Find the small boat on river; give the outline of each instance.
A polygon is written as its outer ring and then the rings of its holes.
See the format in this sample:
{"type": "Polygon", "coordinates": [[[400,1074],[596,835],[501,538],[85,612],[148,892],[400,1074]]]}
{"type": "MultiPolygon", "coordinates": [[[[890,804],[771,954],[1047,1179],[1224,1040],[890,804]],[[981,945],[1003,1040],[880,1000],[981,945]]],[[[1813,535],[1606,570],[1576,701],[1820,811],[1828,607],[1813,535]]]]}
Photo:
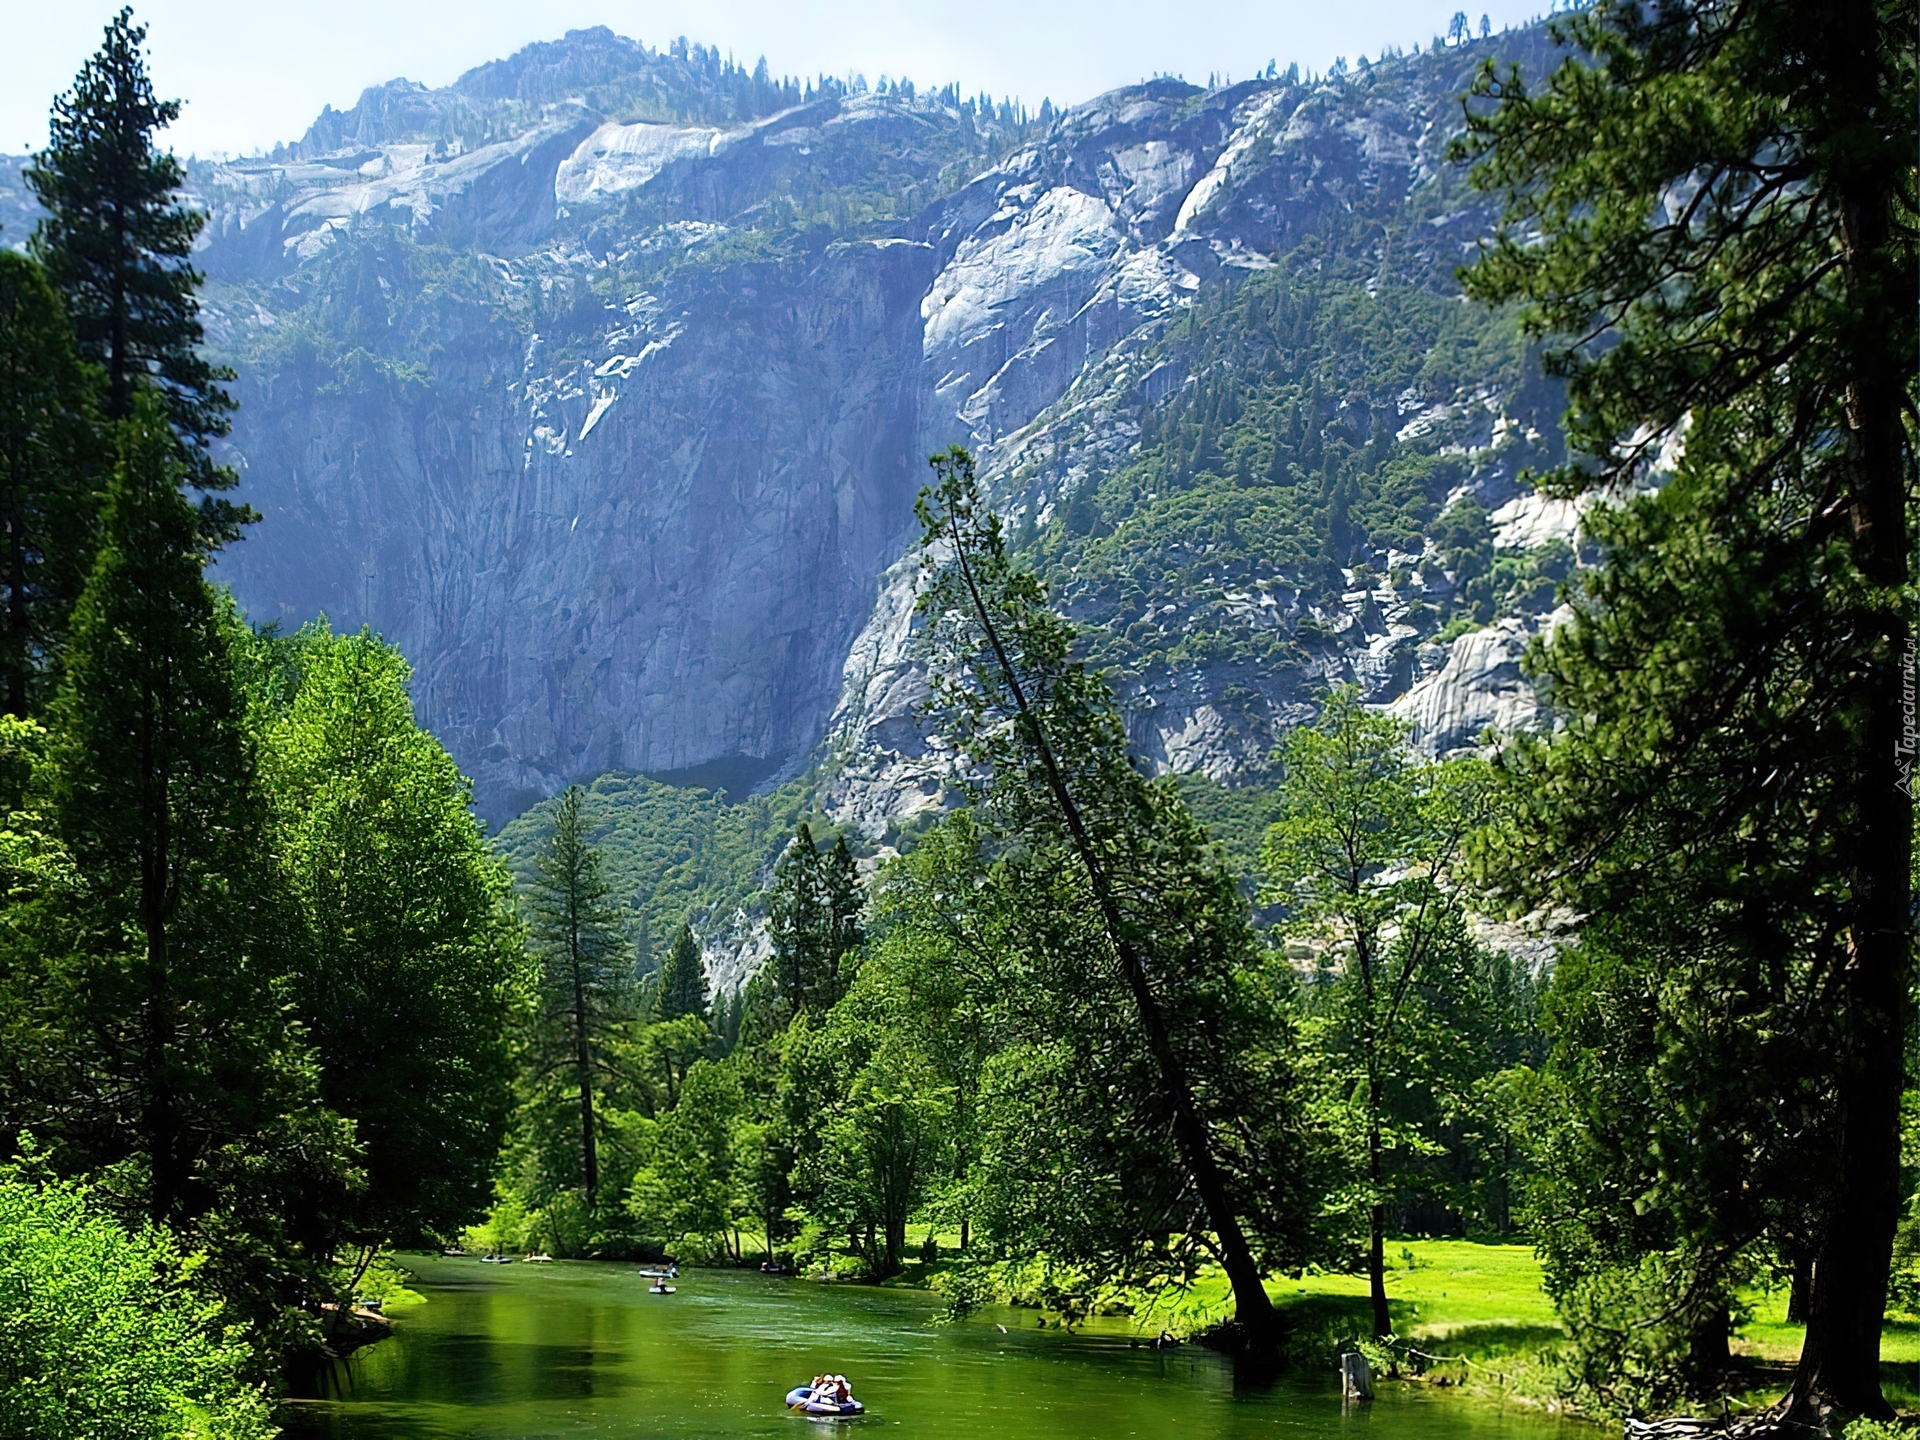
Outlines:
{"type": "Polygon", "coordinates": [[[786,1403],[790,1411],[820,1418],[853,1418],[864,1414],[864,1404],[853,1398],[842,1377],[828,1377],[839,1383],[806,1384],[796,1387],[787,1394],[786,1403]]]}

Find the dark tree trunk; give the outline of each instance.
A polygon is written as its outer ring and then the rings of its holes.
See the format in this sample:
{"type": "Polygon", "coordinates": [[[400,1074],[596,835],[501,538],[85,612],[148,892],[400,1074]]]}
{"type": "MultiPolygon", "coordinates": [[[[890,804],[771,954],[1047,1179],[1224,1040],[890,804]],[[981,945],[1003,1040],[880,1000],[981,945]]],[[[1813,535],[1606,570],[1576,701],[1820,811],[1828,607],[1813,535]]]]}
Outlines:
{"type": "Polygon", "coordinates": [[[576,1065],[578,1078],[581,1119],[584,1199],[590,1210],[597,1203],[598,1171],[592,1089],[590,1040],[587,1019],[584,981],[576,945],[573,957],[573,975],[576,1065]]]}
{"type": "Polygon", "coordinates": [[[170,994],[167,979],[167,942],[165,921],[149,914],[146,925],[147,995],[142,1029],[143,1059],[146,1080],[142,1123],[150,1170],[149,1216],[156,1225],[165,1224],[172,1216],[179,1195],[177,1106],[169,1071],[170,994]]]}
{"type": "Polygon", "coordinates": [[[1377,1082],[1369,1088],[1373,1117],[1370,1122],[1367,1140],[1368,1148],[1369,1176],[1376,1198],[1369,1211],[1370,1229],[1368,1263],[1373,1336],[1378,1339],[1393,1333],[1384,1282],[1384,1240],[1386,1205],[1382,1191],[1382,1140],[1378,1122],[1379,1088],[1377,1082]]]}
{"type": "Polygon", "coordinates": [[[1701,1318],[1689,1338],[1689,1352],[1686,1364],[1686,1379],[1689,1392],[1696,1396],[1705,1396],[1717,1393],[1731,1363],[1730,1345],[1731,1317],[1726,1305],[1717,1305],[1701,1318]]]}
{"type": "Polygon", "coordinates": [[[1813,1280],[1813,1258],[1810,1251],[1802,1250],[1793,1255],[1788,1305],[1785,1318],[1787,1323],[1804,1325],[1807,1321],[1813,1280]]]}
{"type": "Polygon", "coordinates": [[[968,1250],[970,1243],[970,1221],[964,1214],[960,1221],[959,1240],[959,1249],[964,1252],[968,1250]]]}
{"type": "MultiPolygon", "coordinates": [[[[1891,214],[1898,177],[1870,161],[1871,145],[1839,146],[1829,182],[1838,213],[1850,330],[1839,338],[1852,351],[1852,376],[1845,395],[1854,487],[1848,501],[1850,540],[1860,570],[1885,598],[1870,624],[1872,637],[1852,682],[1865,719],[1854,761],[1856,866],[1850,878],[1850,941],[1836,1005],[1841,1030],[1836,1077],[1838,1160],[1815,1259],[1817,1278],[1807,1308],[1807,1332],[1791,1396],[1797,1409],[1831,1404],[1853,1414],[1892,1418],[1880,1386],[1879,1355],[1893,1237],[1899,1214],[1899,1100],[1906,1081],[1904,1057],[1910,972],[1911,778],[1914,679],[1909,620],[1895,597],[1908,576],[1911,548],[1905,512],[1908,462],[1902,432],[1902,392],[1915,356],[1891,352],[1883,316],[1892,305],[1913,309],[1911,287],[1892,253],[1891,214]]],[[[1890,122],[1868,110],[1894,81],[1880,61],[1881,23],[1872,0],[1844,0],[1805,17],[1833,97],[1829,133],[1873,135],[1890,122]]]]}
{"type": "Polygon", "coordinates": [[[10,714],[24,718],[28,712],[28,669],[30,662],[28,607],[26,591],[26,541],[18,499],[22,486],[14,486],[16,505],[6,519],[9,545],[8,567],[8,614],[11,649],[7,678],[7,703],[10,714]]]}
{"type": "Polygon", "coordinates": [[[155,1224],[165,1224],[172,1216],[183,1189],[179,1168],[179,1114],[171,1069],[172,1011],[167,927],[171,906],[171,833],[167,777],[162,764],[155,729],[168,697],[147,692],[140,738],[143,806],[146,812],[145,853],[141,856],[140,915],[146,950],[146,1003],[142,1029],[144,1084],[142,1127],[150,1169],[149,1215],[155,1224]]]}

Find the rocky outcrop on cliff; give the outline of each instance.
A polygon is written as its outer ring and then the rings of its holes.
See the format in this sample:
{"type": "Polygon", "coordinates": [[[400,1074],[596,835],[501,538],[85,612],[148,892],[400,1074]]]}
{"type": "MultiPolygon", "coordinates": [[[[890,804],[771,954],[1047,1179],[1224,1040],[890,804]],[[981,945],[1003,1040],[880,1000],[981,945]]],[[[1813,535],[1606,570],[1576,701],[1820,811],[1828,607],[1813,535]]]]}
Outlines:
{"type": "MultiPolygon", "coordinates": [[[[1394,291],[1460,304],[1452,274],[1490,218],[1444,161],[1469,57],[1443,53],[1309,86],[1281,77],[1205,94],[1164,82],[1084,105],[932,211],[921,233],[940,265],[921,310],[932,411],[963,426],[1013,535],[1114,677],[1136,753],[1153,770],[1199,772],[1228,785],[1264,777],[1277,736],[1313,714],[1326,685],[1345,682],[1409,721],[1417,744],[1438,755],[1473,747],[1486,729],[1531,724],[1537,708],[1520,657],[1549,619],[1556,584],[1578,560],[1578,513],[1525,487],[1524,467],[1553,459],[1557,397],[1519,364],[1440,368],[1420,347],[1446,344],[1447,312],[1385,302],[1394,291]],[[1285,556],[1233,532],[1258,520],[1260,486],[1345,485],[1392,484],[1394,470],[1422,476],[1423,497],[1378,529],[1326,522],[1308,552],[1285,556]],[[1301,334],[1252,333],[1262,295],[1290,292],[1318,290],[1402,327],[1400,367],[1343,353],[1323,322],[1301,334]],[[1312,446],[1277,434],[1286,423],[1326,441],[1318,477],[1296,463],[1312,446]],[[1164,436],[1184,422],[1193,454],[1172,456],[1164,436]]],[[[911,720],[922,691],[907,634],[912,567],[896,566],[851,653],[825,756],[829,813],[879,845],[937,800],[946,758],[911,720]]]]}

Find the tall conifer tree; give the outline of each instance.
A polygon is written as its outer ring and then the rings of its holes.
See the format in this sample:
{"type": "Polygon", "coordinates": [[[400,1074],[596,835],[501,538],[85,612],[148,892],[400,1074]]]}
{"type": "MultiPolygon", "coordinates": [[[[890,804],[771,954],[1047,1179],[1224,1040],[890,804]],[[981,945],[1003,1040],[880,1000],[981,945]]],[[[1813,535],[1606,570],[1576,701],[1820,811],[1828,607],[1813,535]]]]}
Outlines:
{"type": "MultiPolygon", "coordinates": [[[[1565,730],[1513,750],[1523,814],[1508,856],[1525,892],[1587,914],[1633,911],[1651,886],[1694,918],[1695,940],[1667,953],[1673,983],[1740,1000],[1744,1023],[1795,1061],[1778,1075],[1783,1106],[1811,1087],[1824,1120],[1792,1137],[1797,1165],[1756,1154],[1758,1168],[1802,1178],[1817,1237],[1806,1341],[1788,1405],[1804,1420],[1829,1405],[1884,1416],[1877,1357],[1899,1193],[1899,1118],[1912,972],[1910,767],[1914,754],[1912,649],[1916,274],[1913,10],[1901,1],[1604,0],[1558,23],[1572,56],[1538,86],[1489,65],[1475,89],[1463,153],[1477,161],[1476,182],[1506,199],[1500,232],[1467,283],[1488,301],[1516,301],[1569,384],[1568,438],[1580,462],[1546,482],[1556,494],[1605,496],[1587,522],[1608,557],[1545,650],[1541,667],[1565,730]]],[[[1704,1206],[1687,1294],[1711,1293],[1742,1242],[1704,1206]]],[[[1711,1066],[1676,1064],[1682,1109],[1711,1115],[1737,1078],[1711,1066]]],[[[1662,1183],[1690,1184],[1681,1164],[1662,1183]]]]}
{"type": "Polygon", "coordinates": [[[683,924],[677,933],[672,947],[660,973],[659,1019],[669,1021],[689,1016],[705,1018],[708,1011],[709,999],[701,949],[688,924],[683,924]]]}
{"type": "Polygon", "coordinates": [[[859,914],[863,900],[852,855],[843,836],[822,853],[804,821],[776,867],[775,880],[769,899],[769,930],[774,951],[769,968],[776,994],[785,1002],[789,1018],[807,1009],[821,1015],[841,997],[850,983],[864,937],[859,914]]]}
{"type": "Polygon", "coordinates": [[[570,787],[555,801],[551,838],[534,861],[525,891],[534,946],[541,965],[542,1020],[534,1059],[539,1076],[565,1073],[577,1095],[582,1193],[590,1208],[597,1202],[600,1172],[595,1095],[613,1068],[609,1043],[617,1027],[632,1016],[631,968],[619,913],[611,901],[599,853],[590,841],[582,790],[570,787]]]}
{"type": "Polygon", "coordinates": [[[178,117],[180,102],[155,98],[142,49],[146,33],[126,7],[107,26],[101,49],[83,66],[71,90],[55,99],[48,145],[24,176],[48,214],[36,231],[30,247],[65,300],[83,358],[100,366],[105,376],[104,411],[114,422],[132,415],[137,391],[149,387],[162,397],[190,485],[203,494],[199,519],[208,544],[230,542],[254,516],[250,510],[216,495],[236,483],[232,470],[214,464],[209,444],[229,431],[234,402],[223,386],[234,374],[202,356],[203,330],[196,293],[204,277],[190,263],[193,245],[207,218],[180,195],[186,170],[171,153],[155,149],[155,134],[178,117]]]}
{"type": "Polygon", "coordinates": [[[352,1184],[350,1132],[318,1102],[316,1066],[275,989],[288,967],[289,917],[273,869],[266,814],[223,616],[202,573],[206,544],[184,493],[179,455],[157,397],[142,393],[117,431],[118,456],[103,510],[100,551],[74,613],[61,688],[50,708],[46,800],[79,876],[68,959],[55,962],[44,998],[71,1077],[66,1098],[40,1127],[63,1164],[109,1174],[108,1189],[151,1218],[207,1245],[214,1285],[264,1325],[272,1307],[307,1297],[352,1184]]]}

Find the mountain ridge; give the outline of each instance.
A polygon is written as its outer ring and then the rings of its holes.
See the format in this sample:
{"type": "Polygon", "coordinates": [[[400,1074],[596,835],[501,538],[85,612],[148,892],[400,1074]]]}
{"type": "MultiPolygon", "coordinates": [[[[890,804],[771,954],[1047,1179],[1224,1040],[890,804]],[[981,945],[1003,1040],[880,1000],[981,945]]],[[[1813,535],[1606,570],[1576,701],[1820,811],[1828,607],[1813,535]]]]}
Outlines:
{"type": "MultiPolygon", "coordinates": [[[[222,558],[221,573],[255,618],[373,624],[414,659],[418,710],[474,779],[481,810],[496,826],[569,781],[749,764],[775,784],[815,772],[827,819],[883,847],[944,794],[913,709],[906,551],[922,456],[955,440],[973,445],[1015,537],[1114,674],[1137,751],[1149,766],[1257,784],[1274,738],[1338,679],[1410,717],[1431,749],[1470,745],[1481,720],[1524,721],[1531,702],[1516,661],[1572,562],[1577,516],[1544,512],[1517,477],[1554,454],[1557,397],[1528,375],[1508,320],[1464,308],[1451,277],[1489,217],[1443,158],[1466,77],[1490,53],[1538,64],[1546,45],[1537,30],[1404,57],[1310,83],[1295,71],[1212,90],[1165,79],[1122,89],[1042,120],[942,91],[778,83],[695,46],[656,52],[600,29],[532,47],[437,90],[389,81],[265,158],[194,165],[189,181],[212,215],[203,251],[210,341],[243,374],[231,457],[266,523],[222,558]]],[[[0,182],[10,236],[32,207],[0,182]]]]}

